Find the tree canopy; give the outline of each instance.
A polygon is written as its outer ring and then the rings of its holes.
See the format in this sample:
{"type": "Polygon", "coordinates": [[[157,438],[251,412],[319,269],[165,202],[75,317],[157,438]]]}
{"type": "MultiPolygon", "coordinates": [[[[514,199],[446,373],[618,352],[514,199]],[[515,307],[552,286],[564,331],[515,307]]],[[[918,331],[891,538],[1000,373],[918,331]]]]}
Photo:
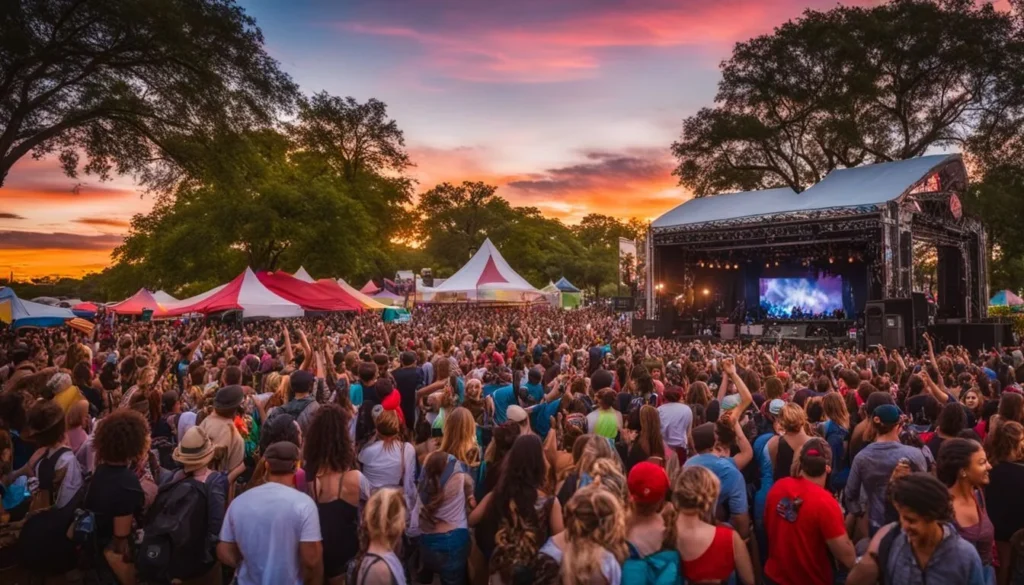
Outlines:
{"type": "Polygon", "coordinates": [[[715,107],[705,108],[684,120],[682,136],[671,148],[679,163],[675,171],[681,183],[699,196],[723,192],[787,186],[799,191],[821,180],[831,169],[917,157],[936,147],[965,146],[972,142],[986,142],[986,136],[1014,124],[1020,104],[1021,29],[1013,15],[970,0],[894,0],[871,8],[841,6],[825,12],[807,10],[802,17],[784,24],[771,33],[737,44],[730,59],[724,61],[715,107]]]}
{"type": "Polygon", "coordinates": [[[141,182],[159,189],[170,189],[182,177],[182,171],[203,163],[201,159],[189,158],[203,138],[269,126],[293,106],[298,88],[264,49],[263,37],[253,18],[231,0],[23,0],[4,3],[0,16],[0,187],[14,163],[30,153],[34,156],[57,155],[68,175],[75,176],[79,169],[105,178],[113,173],[136,176],[141,182]]]}

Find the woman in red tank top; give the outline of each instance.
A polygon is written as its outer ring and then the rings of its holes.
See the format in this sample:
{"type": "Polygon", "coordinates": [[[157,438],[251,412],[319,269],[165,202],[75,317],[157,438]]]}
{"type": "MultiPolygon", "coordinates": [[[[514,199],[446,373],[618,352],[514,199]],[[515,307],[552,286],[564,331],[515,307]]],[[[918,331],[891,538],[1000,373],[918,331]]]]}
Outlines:
{"type": "Polygon", "coordinates": [[[677,477],[673,491],[673,500],[676,510],[676,517],[672,525],[675,531],[675,541],[680,557],[686,582],[697,585],[704,584],[717,584],[728,580],[734,571],[738,574],[739,581],[745,585],[754,585],[753,566],[744,542],[734,530],[727,526],[716,526],[706,521],[717,502],[720,489],[718,478],[708,469],[697,466],[686,467],[677,477]]]}

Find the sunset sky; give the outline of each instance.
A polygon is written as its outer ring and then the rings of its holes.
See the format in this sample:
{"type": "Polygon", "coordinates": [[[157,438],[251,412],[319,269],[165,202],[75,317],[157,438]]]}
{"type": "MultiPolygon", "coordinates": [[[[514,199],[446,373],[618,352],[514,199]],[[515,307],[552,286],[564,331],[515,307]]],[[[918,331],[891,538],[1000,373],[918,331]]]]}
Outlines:
{"type": "MultiPolygon", "coordinates": [[[[363,101],[374,96],[388,104],[390,114],[404,131],[421,192],[443,181],[481,180],[500,185],[499,194],[516,204],[536,206],[549,215],[573,223],[589,212],[653,218],[688,197],[670,174],[674,164],[667,149],[679,133],[682,118],[713,102],[719,66],[735,42],[768,31],[808,7],[828,9],[836,0],[526,0],[483,2],[476,0],[242,0],[264,32],[268,49],[307,94],[322,90],[363,101]]],[[[66,178],[54,160],[23,159],[11,172],[0,194],[0,275],[24,278],[45,275],[77,275],[105,268],[132,215],[148,211],[153,199],[138,192],[129,176],[103,183],[92,177],[66,178]]]]}

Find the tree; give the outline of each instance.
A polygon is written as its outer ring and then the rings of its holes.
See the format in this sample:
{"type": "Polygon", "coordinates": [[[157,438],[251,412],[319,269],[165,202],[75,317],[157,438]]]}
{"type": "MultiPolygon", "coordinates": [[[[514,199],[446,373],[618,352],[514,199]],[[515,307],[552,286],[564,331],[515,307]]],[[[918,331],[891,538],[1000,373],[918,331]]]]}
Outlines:
{"type": "Polygon", "coordinates": [[[965,211],[982,218],[988,232],[990,284],[990,290],[1010,289],[1019,292],[1024,286],[1024,243],[1020,236],[1020,227],[1024,221],[1024,164],[1018,163],[1003,164],[985,169],[983,179],[973,183],[963,199],[965,211]]]}
{"type": "Polygon", "coordinates": [[[784,23],[773,32],[736,45],[732,57],[723,64],[715,108],[705,108],[683,122],[683,135],[671,148],[679,163],[675,171],[682,185],[702,196],[720,192],[786,186],[799,191],[819,181],[832,169],[920,156],[933,147],[964,145],[1001,131],[1002,125],[1018,119],[1009,115],[1019,107],[1020,34],[1013,17],[986,4],[978,6],[972,0],[896,0],[871,8],[841,6],[826,12],[806,11],[801,19],[784,23]]]}
{"type": "Polygon", "coordinates": [[[379,219],[368,227],[380,254],[375,257],[378,264],[386,263],[386,252],[391,251],[392,240],[408,241],[416,228],[407,207],[411,200],[414,182],[404,174],[413,165],[405,149],[404,134],[395,120],[388,118],[386,104],[376,99],[361,103],[351,97],[342,98],[321,92],[300,100],[297,120],[288,128],[300,161],[309,166],[311,174],[330,173],[344,181],[351,196],[360,201],[369,214],[379,219]]]}
{"type": "Polygon", "coordinates": [[[135,175],[151,186],[167,188],[180,179],[182,166],[191,164],[178,149],[181,140],[270,125],[278,114],[291,108],[297,87],[264,49],[262,34],[252,18],[230,0],[23,0],[7,3],[0,15],[0,187],[15,161],[30,153],[37,157],[57,153],[67,175],[76,176],[81,153],[88,158],[83,171],[107,178],[111,173],[135,175]]]}
{"type": "Polygon", "coordinates": [[[450,274],[462,266],[495,228],[511,220],[514,213],[507,201],[495,195],[497,187],[480,182],[465,181],[460,185],[442,183],[422,194],[416,210],[419,224],[419,236],[427,253],[434,258],[442,272],[450,274]]]}
{"type": "Polygon", "coordinates": [[[599,214],[587,214],[578,225],[573,227],[573,231],[585,251],[580,262],[582,274],[578,278],[580,285],[592,288],[596,296],[600,294],[601,286],[607,283],[617,284],[619,275],[618,245],[620,237],[629,237],[633,235],[627,226],[615,218],[599,214]]]}
{"type": "Polygon", "coordinates": [[[367,242],[369,215],[358,201],[349,196],[346,183],[337,175],[309,173],[311,165],[298,164],[288,155],[293,148],[287,137],[272,130],[249,134],[243,142],[225,142],[226,157],[236,160],[237,174],[218,170],[194,185],[188,183],[178,189],[173,199],[160,200],[151,213],[133,218],[129,234],[115,253],[117,263],[137,266],[136,276],[149,286],[174,290],[194,282],[220,284],[248,266],[256,270],[272,270],[302,264],[315,272],[330,274],[350,274],[363,269],[373,254],[367,242]]]}

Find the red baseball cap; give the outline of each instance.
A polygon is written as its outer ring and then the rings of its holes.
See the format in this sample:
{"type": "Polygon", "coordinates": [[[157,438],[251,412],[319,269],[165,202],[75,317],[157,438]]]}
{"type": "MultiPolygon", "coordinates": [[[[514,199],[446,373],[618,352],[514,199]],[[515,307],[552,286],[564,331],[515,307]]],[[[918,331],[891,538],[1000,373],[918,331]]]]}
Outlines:
{"type": "Polygon", "coordinates": [[[628,488],[633,501],[642,504],[653,504],[664,500],[669,488],[669,479],[664,469],[659,465],[648,462],[642,462],[633,466],[628,476],[628,488]]]}

